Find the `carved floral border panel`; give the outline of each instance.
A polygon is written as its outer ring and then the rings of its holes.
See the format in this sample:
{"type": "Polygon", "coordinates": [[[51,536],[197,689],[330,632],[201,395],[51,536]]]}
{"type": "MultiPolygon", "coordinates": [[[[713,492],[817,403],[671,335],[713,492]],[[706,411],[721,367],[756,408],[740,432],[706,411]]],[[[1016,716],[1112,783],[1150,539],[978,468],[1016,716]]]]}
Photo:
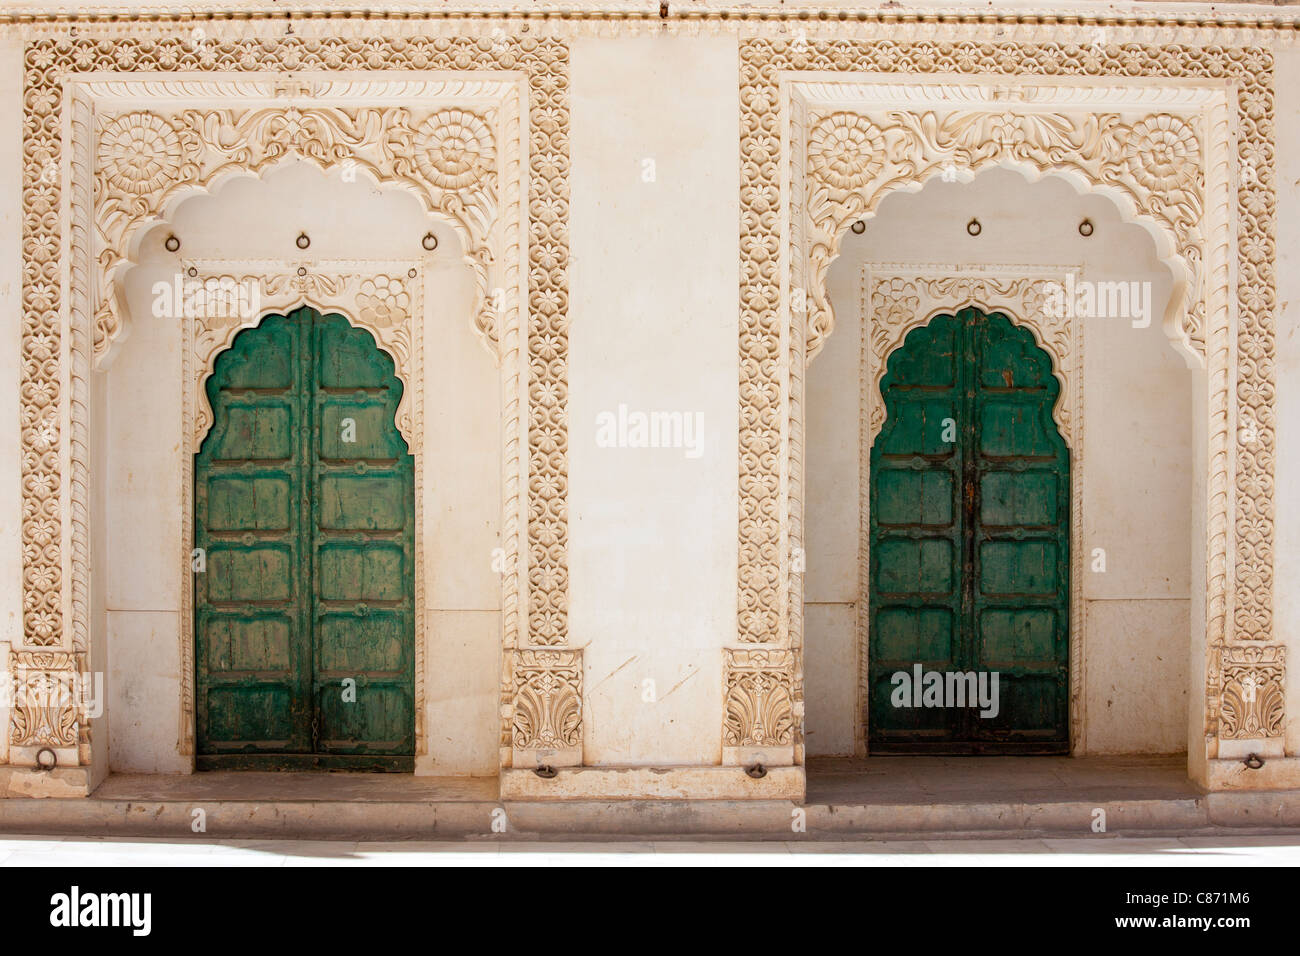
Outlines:
{"type": "MultiPolygon", "coordinates": [[[[105,24],[29,39],[24,50],[22,436],[24,634],[13,650],[66,650],[83,656],[89,648],[87,407],[90,370],[122,330],[121,301],[111,291],[139,225],[166,217],[182,195],[176,181],[210,184],[229,171],[259,171],[291,154],[328,168],[349,159],[378,180],[410,187],[459,232],[476,275],[479,299],[475,326],[510,370],[517,365],[519,388],[505,387],[503,419],[520,423],[505,436],[505,494],[523,503],[504,514],[503,538],[525,536],[526,546],[503,584],[507,662],[516,644],[561,645],[567,641],[567,481],[568,45],[563,39],[522,35],[448,36],[374,23],[351,25],[352,35],[332,35],[328,22],[285,34],[218,23],[197,43],[187,25],[158,20],[124,31],[105,24]],[[319,91],[349,74],[356,103],[382,88],[385,71],[396,71],[410,87],[414,71],[463,76],[460,93],[473,102],[481,75],[515,75],[527,101],[526,147],[520,150],[518,123],[495,142],[487,117],[475,110],[383,113],[380,107],[327,108],[316,104],[319,91]],[[183,93],[186,83],[249,83],[250,108],[150,114],[152,89],[183,93]],[[147,79],[139,109],[97,118],[87,97],[73,95],[80,84],[121,82],[124,78],[147,79]],[[507,307],[524,312],[517,341],[503,341],[487,284],[496,263],[507,307]],[[526,215],[498,224],[514,182],[527,184],[526,215]],[[267,74],[282,77],[270,97],[253,80],[267,74]]],[[[511,719],[502,715],[502,744],[509,744],[511,719]]]]}
{"type": "MultiPolygon", "coordinates": [[[[740,497],[737,641],[743,645],[775,644],[802,651],[801,581],[791,562],[802,542],[803,368],[832,325],[823,279],[848,223],[872,215],[881,197],[896,189],[916,189],[947,166],[968,177],[977,167],[1007,162],[1040,175],[1059,172],[1116,199],[1128,216],[1149,227],[1175,275],[1176,297],[1187,317],[1174,331],[1186,354],[1209,370],[1207,581],[1207,645],[1268,640],[1272,637],[1274,239],[1273,60],[1267,49],[1170,43],[918,41],[754,37],[741,41],[740,497]],[[1074,107],[1063,113],[1033,102],[1063,89],[1073,91],[1074,107]],[[872,116],[854,100],[864,90],[888,93],[872,116]],[[1237,423],[1250,423],[1252,441],[1234,441],[1237,423]]],[[[1207,735],[1213,757],[1217,702],[1207,702],[1207,735]]],[[[1213,699],[1220,679],[1210,672],[1206,688],[1213,699]]]]}
{"type": "MultiPolygon", "coordinates": [[[[1085,434],[1083,373],[1085,348],[1084,323],[1075,315],[1057,314],[1046,306],[1052,288],[1062,289],[1068,275],[1082,276],[1081,266],[987,265],[965,267],[937,264],[866,263],[862,271],[860,312],[862,327],[859,369],[859,491],[858,594],[870,593],[870,451],[886,417],[879,388],[891,353],[904,342],[909,332],[928,323],[934,316],[974,305],[988,312],[1000,311],[1033,333],[1036,344],[1051,356],[1053,373],[1062,387],[1052,415],[1070,451],[1070,731],[1072,750],[1082,740],[1084,697],[1083,507],[1085,434]]],[[[855,726],[855,751],[865,755],[869,706],[869,608],[864,600],[857,602],[858,693],[855,726]]]]}

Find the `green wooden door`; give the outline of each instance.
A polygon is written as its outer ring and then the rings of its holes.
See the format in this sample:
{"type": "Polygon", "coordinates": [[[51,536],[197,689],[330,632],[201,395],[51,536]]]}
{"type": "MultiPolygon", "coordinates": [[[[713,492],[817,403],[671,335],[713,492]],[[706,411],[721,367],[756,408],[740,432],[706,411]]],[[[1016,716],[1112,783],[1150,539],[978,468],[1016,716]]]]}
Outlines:
{"type": "Polygon", "coordinates": [[[1060,390],[1048,355],[1036,346],[1031,333],[1000,314],[970,309],[937,317],[911,333],[890,358],[880,387],[887,418],[872,448],[870,479],[870,595],[868,741],[871,752],[1066,752],[1068,748],[1069,512],[1069,452],[1051,416],[1060,390]]]}
{"type": "Polygon", "coordinates": [[[366,331],[352,328],[343,317],[303,308],[287,316],[268,316],[257,328],[242,331],[217,361],[206,388],[215,421],[195,460],[195,542],[206,556],[206,568],[195,574],[196,681],[198,761],[200,767],[320,767],[411,770],[414,750],[414,461],[393,421],[402,389],[390,360],[366,331]]]}

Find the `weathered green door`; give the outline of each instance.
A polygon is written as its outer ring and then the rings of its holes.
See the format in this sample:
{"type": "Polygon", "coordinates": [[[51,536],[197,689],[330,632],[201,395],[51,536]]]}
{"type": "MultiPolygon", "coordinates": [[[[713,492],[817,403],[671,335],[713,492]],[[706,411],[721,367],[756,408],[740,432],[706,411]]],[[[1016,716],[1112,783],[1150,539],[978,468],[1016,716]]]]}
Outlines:
{"type": "Polygon", "coordinates": [[[1047,354],[1037,347],[1030,332],[998,313],[987,315],[974,308],[939,316],[914,331],[890,357],[880,386],[887,417],[871,451],[870,482],[869,748],[873,752],[1064,752],[1068,750],[1069,511],[1069,452],[1051,416],[1060,389],[1047,354]]]}
{"type": "Polygon", "coordinates": [[[304,308],[285,316],[271,316],[237,335],[230,349],[219,356],[206,388],[215,419],[195,461],[195,540],[207,564],[195,577],[196,680],[198,763],[200,767],[319,767],[412,770],[414,741],[414,462],[393,421],[402,390],[390,360],[366,331],[352,328],[344,318],[304,308]]]}

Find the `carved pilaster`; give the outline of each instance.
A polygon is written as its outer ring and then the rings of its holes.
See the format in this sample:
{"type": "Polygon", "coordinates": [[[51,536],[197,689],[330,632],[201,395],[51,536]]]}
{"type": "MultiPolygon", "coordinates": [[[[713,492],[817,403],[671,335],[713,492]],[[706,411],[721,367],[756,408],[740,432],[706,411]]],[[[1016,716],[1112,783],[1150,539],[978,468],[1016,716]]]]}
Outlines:
{"type": "Polygon", "coordinates": [[[36,766],[36,753],[44,749],[53,750],[59,766],[75,766],[80,762],[80,743],[88,742],[89,716],[83,681],[76,654],[59,652],[18,652],[9,654],[10,672],[5,675],[9,683],[5,693],[11,716],[9,731],[9,760],[14,765],[36,766]]]}
{"type": "Polygon", "coordinates": [[[796,668],[796,655],[791,649],[723,649],[724,696],[723,763],[732,765],[758,763],[775,766],[795,763],[795,749],[803,718],[802,694],[796,668]]]}
{"type": "Polygon", "coordinates": [[[1218,717],[1219,757],[1238,756],[1241,748],[1252,749],[1246,742],[1254,742],[1260,751],[1281,753],[1280,744],[1285,731],[1285,647],[1276,645],[1242,644],[1220,646],[1213,649],[1211,660],[1215,675],[1212,679],[1220,689],[1218,717]]]}
{"type": "Polygon", "coordinates": [[[511,710],[512,722],[513,766],[530,768],[545,765],[557,767],[582,765],[582,744],[583,666],[581,649],[548,649],[521,649],[514,652],[511,682],[513,693],[511,710]]]}

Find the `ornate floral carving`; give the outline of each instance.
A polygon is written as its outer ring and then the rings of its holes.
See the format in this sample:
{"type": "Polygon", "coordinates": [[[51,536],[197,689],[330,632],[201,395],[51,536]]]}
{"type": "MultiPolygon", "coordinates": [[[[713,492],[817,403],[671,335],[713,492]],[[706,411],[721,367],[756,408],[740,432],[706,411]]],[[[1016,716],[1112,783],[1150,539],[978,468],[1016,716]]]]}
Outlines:
{"type": "Polygon", "coordinates": [[[794,744],[796,722],[795,699],[794,655],[790,650],[724,649],[725,711],[723,730],[724,745],[731,747],[765,747],[788,746],[794,744]]]}
{"type": "Polygon", "coordinates": [[[1125,154],[1130,172],[1141,186],[1152,192],[1181,189],[1194,180],[1199,163],[1199,145],[1191,126],[1179,117],[1165,114],[1147,118],[1134,125],[1125,139],[1125,154]]]}
{"type": "Polygon", "coordinates": [[[1216,651],[1220,673],[1221,699],[1218,729],[1220,739],[1262,738],[1283,736],[1284,731],[1285,699],[1284,695],[1285,647],[1252,644],[1220,647],[1216,651]]]}
{"type": "Polygon", "coordinates": [[[1013,161],[1043,172],[1072,172],[1090,183],[1124,194],[1138,216],[1149,218],[1169,230],[1188,276],[1184,296],[1184,335],[1191,350],[1204,353],[1200,233],[1197,227],[1205,205],[1199,176],[1200,146],[1188,122],[1165,111],[1132,123],[1117,113],[1013,112],[1005,109],[937,111],[924,104],[910,110],[882,108],[863,115],[839,110],[814,123],[808,134],[808,172],[807,211],[810,235],[808,278],[810,282],[807,349],[813,356],[833,326],[833,314],[824,292],[826,272],[847,222],[872,212],[890,190],[922,182],[934,175],[974,171],[996,162],[1013,161]]]}
{"type": "Polygon", "coordinates": [[[417,134],[417,164],[428,180],[443,189],[459,190],[477,184],[494,166],[494,153],[490,128],[479,116],[467,110],[454,109],[440,111],[425,120],[417,134]]]}
{"type": "Polygon", "coordinates": [[[381,275],[374,277],[367,277],[362,280],[356,298],[358,316],[363,324],[374,328],[387,329],[404,323],[409,320],[411,308],[411,297],[398,277],[381,275]]]}
{"type": "Polygon", "coordinates": [[[79,723],[76,655],[69,653],[19,653],[11,654],[11,663],[14,668],[10,732],[10,743],[16,746],[65,748],[77,746],[79,723]]]}
{"type": "Polygon", "coordinates": [[[513,669],[513,745],[516,751],[572,751],[582,746],[582,663],[580,650],[522,650],[517,652],[513,669]]]}
{"type": "Polygon", "coordinates": [[[836,112],[822,119],[809,133],[809,164],[812,172],[836,188],[846,190],[856,189],[866,184],[882,169],[884,158],[884,139],[880,130],[870,121],[854,113],[836,112]]]}
{"type": "Polygon", "coordinates": [[[181,173],[185,149],[177,132],[167,120],[146,112],[135,111],[112,118],[105,123],[100,133],[97,157],[104,183],[110,192],[130,196],[147,197],[177,182],[181,173]]]}
{"type": "Polygon", "coordinates": [[[103,250],[100,256],[102,300],[96,308],[95,350],[98,358],[106,354],[123,323],[113,288],[135,230],[159,217],[171,198],[207,185],[233,169],[255,174],[291,155],[326,166],[369,171],[379,182],[399,182],[420,196],[428,209],[442,214],[455,226],[467,249],[467,260],[475,269],[480,302],[475,325],[495,354],[499,335],[495,310],[488,305],[489,268],[494,260],[492,237],[498,211],[495,152],[489,122],[470,110],[446,109],[431,113],[421,121],[408,107],[350,108],[306,106],[254,109],[185,109],[169,118],[138,110],[105,118],[99,137],[96,221],[103,250]]]}

